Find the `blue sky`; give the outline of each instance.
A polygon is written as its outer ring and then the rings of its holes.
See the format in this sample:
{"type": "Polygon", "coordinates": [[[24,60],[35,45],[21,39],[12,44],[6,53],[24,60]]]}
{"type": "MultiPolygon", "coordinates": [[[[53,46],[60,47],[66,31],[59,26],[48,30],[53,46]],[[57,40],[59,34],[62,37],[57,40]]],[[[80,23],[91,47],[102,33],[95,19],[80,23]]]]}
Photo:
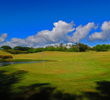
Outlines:
{"type": "Polygon", "coordinates": [[[22,45],[27,46],[28,43],[23,43],[27,41],[26,39],[27,39],[30,35],[32,40],[28,41],[29,43],[33,41],[35,42],[29,46],[38,46],[48,44],[52,44],[61,42],[67,43],[72,42],[72,43],[76,42],[80,42],[85,43],[89,45],[95,45],[99,43],[109,43],[109,36],[110,28],[109,30],[110,12],[110,0],[1,0],[0,3],[0,35],[1,35],[0,39],[1,45],[5,45],[5,44],[14,46],[18,45],[22,45]],[[76,41],[76,40],[73,39],[78,37],[78,36],[83,34],[77,32],[76,31],[77,30],[67,32],[59,37],[57,33],[60,32],[56,28],[57,32],[53,33],[53,31],[52,31],[54,27],[57,27],[52,24],[56,22],[60,24],[57,26],[60,27],[61,26],[63,22],[70,24],[72,20],[75,25],[75,27],[73,24],[73,28],[77,28],[78,26],[82,25],[82,28],[89,23],[94,23],[95,25],[89,27],[89,24],[88,27],[90,28],[86,34],[87,35],[83,37],[76,41]],[[44,30],[49,30],[48,36],[50,37],[50,34],[54,34],[54,39],[59,38],[58,42],[47,38],[45,40],[45,36],[38,35],[36,36],[37,33],[45,35],[45,31],[44,30]],[[63,35],[65,35],[65,34],[69,37],[66,41],[63,35]],[[20,40],[21,38],[22,43],[17,43],[16,41],[20,40]],[[75,36],[74,37],[74,32],[76,32],[77,35],[75,36]],[[43,41],[41,44],[41,41],[37,41],[35,40],[40,40],[39,39],[43,41]],[[105,28],[101,29],[102,25],[105,28]],[[105,27],[109,27],[106,30],[105,27]],[[41,31],[44,31],[44,33],[41,33],[41,31]],[[33,40],[32,36],[35,36],[33,40]],[[70,32],[71,34],[73,36],[70,36],[70,32]],[[94,32],[98,32],[97,34],[94,32]],[[55,35],[56,33],[57,35],[56,37],[55,35]]]}

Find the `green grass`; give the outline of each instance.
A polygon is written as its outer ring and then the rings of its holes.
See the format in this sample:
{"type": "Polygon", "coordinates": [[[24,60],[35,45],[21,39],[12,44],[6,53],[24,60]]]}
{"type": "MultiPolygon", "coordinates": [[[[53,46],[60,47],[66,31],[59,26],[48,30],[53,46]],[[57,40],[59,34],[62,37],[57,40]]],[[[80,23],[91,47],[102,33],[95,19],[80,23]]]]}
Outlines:
{"type": "Polygon", "coordinates": [[[2,51],[1,49],[0,51],[0,55],[12,55],[10,53],[2,51]]]}
{"type": "MultiPolygon", "coordinates": [[[[0,69],[3,70],[8,71],[8,73],[11,73],[15,71],[22,70],[28,72],[24,74],[23,78],[20,82],[13,85],[13,88],[16,88],[20,86],[26,86],[31,85],[37,83],[50,83],[52,87],[57,87],[57,89],[67,93],[72,93],[79,94],[83,92],[90,91],[96,91],[95,88],[98,85],[94,82],[99,81],[104,81],[102,80],[110,81],[110,52],[97,52],[92,51],[88,52],[45,52],[45,60],[54,60],[56,61],[45,62],[45,66],[43,68],[43,63],[36,63],[22,64],[18,64],[10,65],[5,67],[1,67],[0,69]]],[[[29,59],[34,60],[32,59],[38,60],[42,60],[43,58],[42,52],[38,53],[24,54],[13,55],[14,59],[27,59],[27,60],[29,59]]]]}

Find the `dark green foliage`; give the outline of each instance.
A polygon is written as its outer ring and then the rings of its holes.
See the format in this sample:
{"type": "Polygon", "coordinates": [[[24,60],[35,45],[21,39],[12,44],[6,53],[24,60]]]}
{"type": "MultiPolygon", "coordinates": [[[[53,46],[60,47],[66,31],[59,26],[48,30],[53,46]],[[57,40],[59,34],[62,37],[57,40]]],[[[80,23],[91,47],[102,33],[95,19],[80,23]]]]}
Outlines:
{"type": "Polygon", "coordinates": [[[16,53],[19,54],[27,54],[28,52],[28,51],[16,50],[16,53]]]}
{"type": "Polygon", "coordinates": [[[7,49],[7,52],[13,54],[17,54],[17,51],[13,49],[9,49],[8,51],[7,49]]]}
{"type": "Polygon", "coordinates": [[[93,50],[93,48],[88,46],[87,49],[89,51],[93,50]]]}
{"type": "Polygon", "coordinates": [[[62,47],[58,47],[57,46],[56,51],[64,51],[66,50],[62,47]]]}
{"type": "Polygon", "coordinates": [[[3,56],[3,59],[10,59],[14,58],[10,55],[6,55],[8,56],[3,56]]]}
{"type": "Polygon", "coordinates": [[[32,48],[27,51],[30,53],[35,53],[36,51],[36,49],[32,48]]]}
{"type": "Polygon", "coordinates": [[[80,43],[78,43],[77,46],[78,47],[80,52],[85,52],[87,50],[88,46],[84,44],[80,43]]]}
{"type": "Polygon", "coordinates": [[[36,52],[42,52],[44,49],[45,48],[36,48],[36,52]]]}
{"type": "Polygon", "coordinates": [[[77,47],[73,47],[72,45],[72,47],[67,49],[67,52],[79,52],[79,48],[77,47]]]}
{"type": "Polygon", "coordinates": [[[41,52],[43,51],[43,48],[30,48],[28,51],[28,53],[32,53],[41,52]]]}
{"type": "Polygon", "coordinates": [[[0,55],[0,59],[11,59],[14,58],[10,55],[0,55]]]}
{"type": "Polygon", "coordinates": [[[104,44],[102,45],[95,45],[97,46],[93,47],[93,50],[98,51],[107,51],[109,47],[109,45],[104,44]]]}
{"type": "Polygon", "coordinates": [[[64,51],[67,51],[67,47],[63,47],[64,51]]]}
{"type": "Polygon", "coordinates": [[[27,51],[31,48],[27,47],[16,46],[15,48],[14,46],[14,50],[16,50],[27,51]]]}
{"type": "Polygon", "coordinates": [[[73,48],[69,48],[68,47],[67,52],[73,52],[74,51],[73,48]]]}
{"type": "Polygon", "coordinates": [[[8,52],[12,54],[27,54],[28,52],[29,51],[24,51],[20,50],[8,49],[10,50],[5,50],[8,52]]]}
{"type": "Polygon", "coordinates": [[[84,52],[89,50],[100,51],[106,51],[110,49],[110,45],[109,44],[107,45],[108,44],[97,45],[93,47],[88,47],[90,46],[80,43],[76,43],[75,45],[69,46],[70,48],[65,47],[68,45],[64,46],[63,43],[60,43],[59,46],[54,46],[56,47],[52,46],[47,46],[44,48],[35,48],[25,47],[17,46],[12,49],[10,46],[3,46],[1,47],[3,50],[8,52],[12,54],[22,54],[33,53],[45,51],[59,51],[74,52],[84,52]]]}
{"type": "Polygon", "coordinates": [[[9,46],[5,45],[1,47],[3,50],[13,49],[9,46]]]}
{"type": "Polygon", "coordinates": [[[88,48],[90,46],[84,45],[86,44],[79,43],[77,44],[76,42],[76,45],[72,45],[70,49],[69,47],[67,50],[67,52],[85,52],[88,48]]]}
{"type": "Polygon", "coordinates": [[[75,52],[79,52],[80,51],[78,47],[74,47],[76,48],[73,48],[74,53],[75,52]]]}

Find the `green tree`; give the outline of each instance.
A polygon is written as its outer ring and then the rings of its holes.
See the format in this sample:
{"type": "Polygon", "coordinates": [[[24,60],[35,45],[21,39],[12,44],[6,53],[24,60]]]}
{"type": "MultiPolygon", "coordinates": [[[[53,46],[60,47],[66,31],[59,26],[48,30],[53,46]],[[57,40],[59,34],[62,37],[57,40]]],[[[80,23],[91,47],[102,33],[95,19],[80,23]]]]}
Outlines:
{"type": "Polygon", "coordinates": [[[99,44],[97,45],[94,47],[93,46],[93,50],[98,51],[107,51],[107,47],[108,48],[106,44],[100,45],[99,44]]]}
{"type": "Polygon", "coordinates": [[[36,52],[42,52],[44,49],[45,48],[36,48],[36,52]]]}
{"type": "Polygon", "coordinates": [[[59,47],[63,48],[63,43],[60,43],[59,47]]]}
{"type": "Polygon", "coordinates": [[[14,50],[19,50],[23,51],[27,51],[31,48],[27,47],[18,46],[14,47],[14,50]]]}
{"type": "Polygon", "coordinates": [[[88,46],[84,44],[80,43],[78,43],[77,46],[78,47],[80,52],[85,52],[87,50],[88,46]]]}
{"type": "Polygon", "coordinates": [[[10,46],[6,45],[5,45],[1,47],[4,51],[5,50],[12,49],[10,46]]]}
{"type": "Polygon", "coordinates": [[[36,53],[36,49],[35,48],[31,48],[27,51],[30,53],[36,53]]]}

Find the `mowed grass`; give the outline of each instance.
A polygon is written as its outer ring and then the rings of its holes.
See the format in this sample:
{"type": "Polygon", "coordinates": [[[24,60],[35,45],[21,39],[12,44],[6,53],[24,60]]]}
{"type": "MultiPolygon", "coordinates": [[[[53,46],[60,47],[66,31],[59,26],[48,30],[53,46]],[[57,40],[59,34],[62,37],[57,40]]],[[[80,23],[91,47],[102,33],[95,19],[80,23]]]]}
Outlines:
{"type": "MultiPolygon", "coordinates": [[[[28,72],[26,73],[25,73],[22,80],[18,83],[14,84],[13,88],[16,88],[20,86],[26,86],[37,83],[50,83],[51,85],[51,86],[55,87],[59,90],[69,93],[74,93],[78,94],[82,92],[91,91],[96,91],[95,88],[97,84],[94,82],[98,81],[102,81],[105,80],[110,81],[110,52],[96,52],[92,51],[88,52],[59,52],[53,51],[55,52],[45,52],[45,56],[44,59],[47,60],[53,60],[44,62],[44,66],[45,65],[43,68],[43,63],[16,64],[3,67],[0,68],[1,70],[5,70],[9,72],[10,73],[18,70],[22,70],[28,72]]],[[[42,60],[43,58],[43,52],[39,52],[41,53],[22,54],[13,55],[14,59],[31,59],[42,60]]]]}

